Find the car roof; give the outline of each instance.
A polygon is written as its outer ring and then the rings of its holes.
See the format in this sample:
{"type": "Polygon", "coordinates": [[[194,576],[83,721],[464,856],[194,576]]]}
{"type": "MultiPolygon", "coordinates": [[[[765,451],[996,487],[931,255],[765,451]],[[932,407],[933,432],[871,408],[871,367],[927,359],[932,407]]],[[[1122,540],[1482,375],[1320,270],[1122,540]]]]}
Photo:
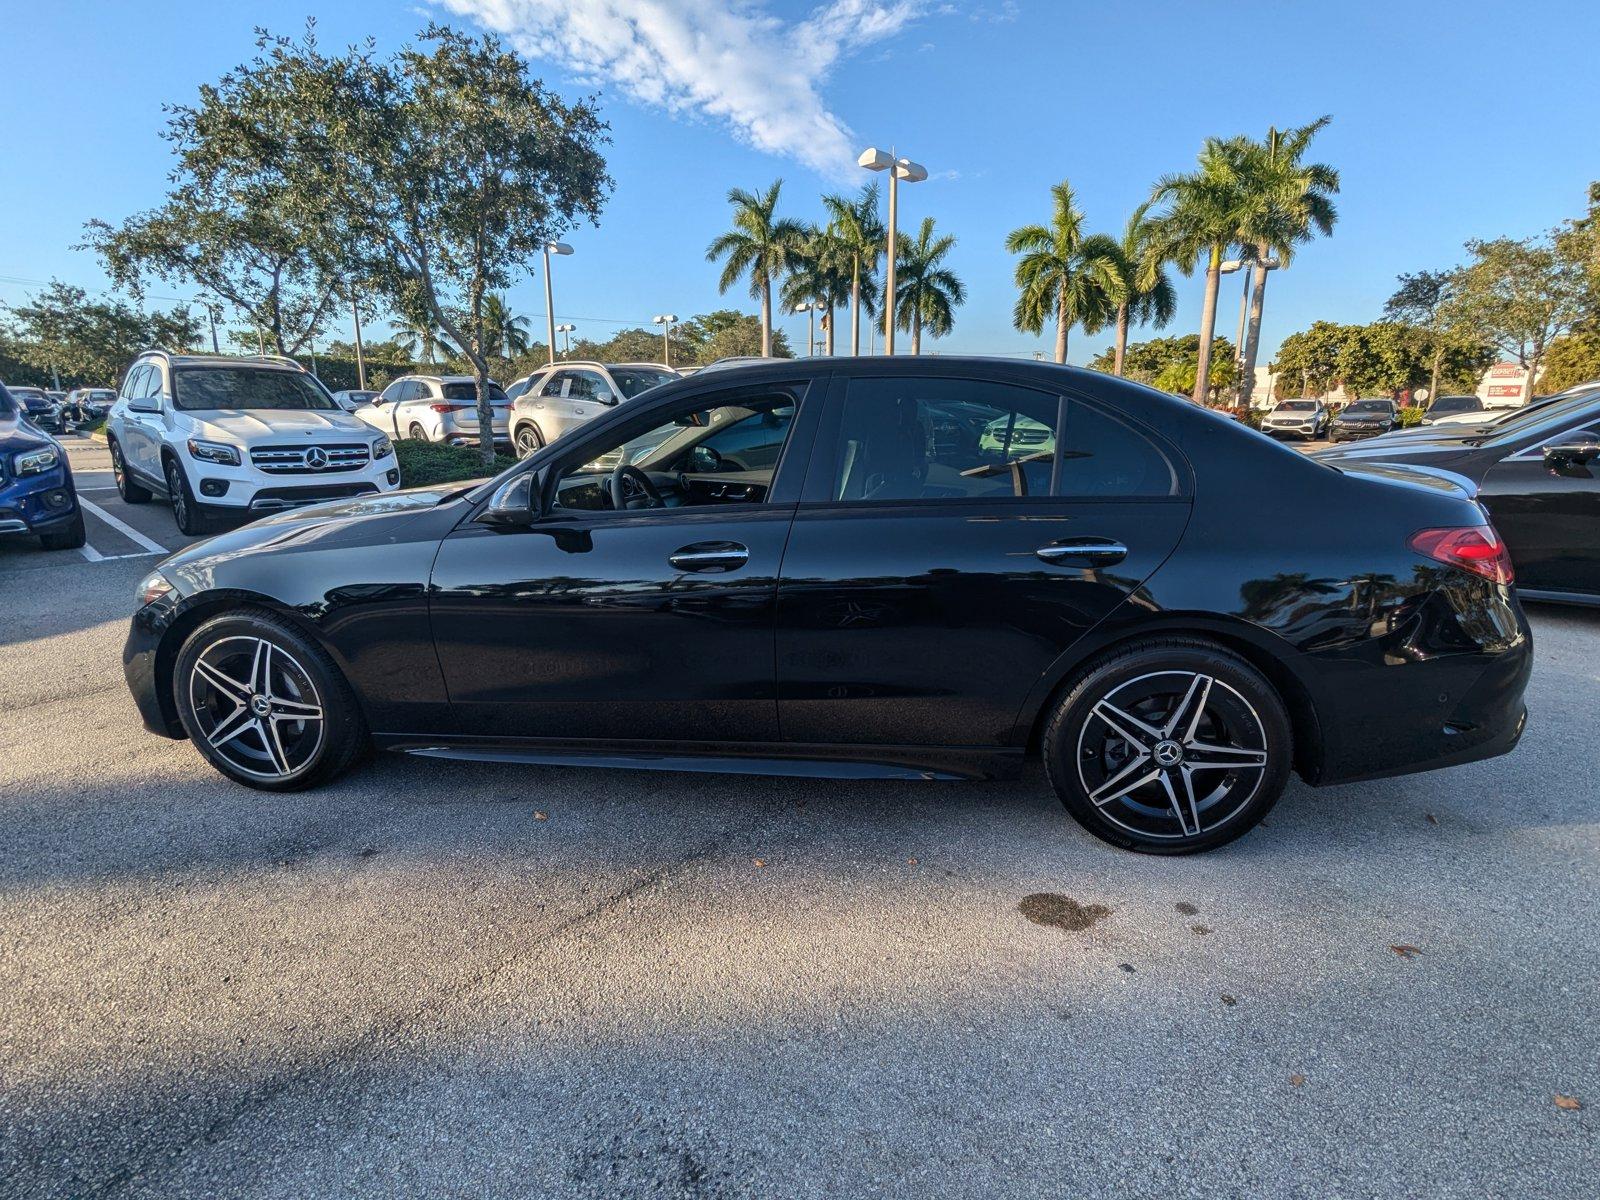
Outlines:
{"type": "Polygon", "coordinates": [[[250,366],[264,369],[293,371],[308,373],[303,365],[291,357],[276,355],[258,355],[177,354],[158,348],[142,351],[135,359],[135,363],[148,359],[162,359],[171,366],[189,368],[250,366]]]}

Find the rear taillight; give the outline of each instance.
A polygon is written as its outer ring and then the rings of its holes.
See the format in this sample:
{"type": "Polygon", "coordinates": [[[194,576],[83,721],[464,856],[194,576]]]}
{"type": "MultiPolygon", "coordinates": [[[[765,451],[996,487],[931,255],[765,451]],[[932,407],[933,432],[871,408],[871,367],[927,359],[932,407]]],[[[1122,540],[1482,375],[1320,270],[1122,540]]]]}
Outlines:
{"type": "Polygon", "coordinates": [[[466,406],[436,402],[429,405],[430,410],[437,413],[444,413],[456,411],[466,406]]]}
{"type": "Polygon", "coordinates": [[[1425,529],[1413,534],[1409,544],[1413,550],[1433,560],[1464,569],[1500,584],[1511,584],[1514,577],[1513,566],[1506,547],[1491,525],[1425,529]]]}

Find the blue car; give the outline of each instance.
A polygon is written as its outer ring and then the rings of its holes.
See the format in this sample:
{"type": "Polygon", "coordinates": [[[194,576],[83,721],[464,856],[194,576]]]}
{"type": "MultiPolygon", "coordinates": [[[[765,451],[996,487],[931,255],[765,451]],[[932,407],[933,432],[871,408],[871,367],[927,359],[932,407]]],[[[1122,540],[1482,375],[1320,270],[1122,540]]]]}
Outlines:
{"type": "Polygon", "coordinates": [[[31,422],[4,386],[0,384],[0,535],[30,535],[39,537],[45,550],[73,549],[84,546],[86,538],[83,514],[78,502],[66,454],[55,441],[31,422]]]}

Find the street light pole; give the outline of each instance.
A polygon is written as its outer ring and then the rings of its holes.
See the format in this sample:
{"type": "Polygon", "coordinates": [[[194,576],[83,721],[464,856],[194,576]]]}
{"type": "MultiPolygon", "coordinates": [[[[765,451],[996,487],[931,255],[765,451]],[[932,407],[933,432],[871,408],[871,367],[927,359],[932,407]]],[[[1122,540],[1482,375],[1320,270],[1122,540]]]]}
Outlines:
{"type": "Polygon", "coordinates": [[[214,355],[221,355],[216,326],[215,311],[209,297],[202,296],[197,298],[197,302],[201,303],[207,314],[214,355]]]}
{"type": "Polygon", "coordinates": [[[677,320],[676,314],[662,314],[654,317],[652,323],[663,326],[663,364],[671,368],[670,331],[672,326],[677,320]]]}
{"type": "Polygon", "coordinates": [[[569,323],[552,326],[551,340],[552,346],[552,355],[551,362],[554,363],[554,332],[563,333],[565,345],[563,353],[563,359],[570,354],[570,333],[576,330],[575,324],[569,323]]]}
{"type": "Polygon", "coordinates": [[[549,362],[553,364],[555,360],[555,334],[556,330],[553,307],[553,290],[551,276],[551,255],[570,255],[574,252],[571,246],[560,242],[546,242],[543,247],[545,293],[547,312],[547,337],[549,362]]]}
{"type": "Polygon", "coordinates": [[[812,301],[795,305],[793,311],[797,313],[804,312],[808,315],[808,357],[815,357],[815,312],[821,306],[812,301]]]}
{"type": "Polygon", "coordinates": [[[919,182],[928,178],[925,167],[904,158],[899,158],[870,146],[858,159],[858,165],[873,171],[889,170],[885,289],[883,298],[885,347],[885,355],[894,355],[894,320],[897,226],[897,184],[902,179],[909,183],[919,182]]]}

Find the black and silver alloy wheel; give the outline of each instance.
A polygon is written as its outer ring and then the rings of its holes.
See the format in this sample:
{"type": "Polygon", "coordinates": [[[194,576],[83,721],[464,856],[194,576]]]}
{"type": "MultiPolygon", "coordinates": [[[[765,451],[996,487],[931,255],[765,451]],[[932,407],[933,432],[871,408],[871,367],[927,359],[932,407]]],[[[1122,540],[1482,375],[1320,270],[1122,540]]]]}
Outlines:
{"type": "Polygon", "coordinates": [[[1090,833],[1124,848],[1158,854],[1184,854],[1210,849],[1237,838],[1260,821],[1281,794],[1290,772],[1292,735],[1287,712],[1275,688],[1252,665],[1222,646],[1176,637],[1133,644],[1096,659],[1071,681],[1044,729],[1043,750],[1047,775],[1066,808],[1090,833]]]}
{"type": "Polygon", "coordinates": [[[1093,706],[1079,733],[1076,758],[1079,780],[1092,803],[1106,819],[1138,836],[1187,840],[1217,829],[1242,811],[1261,784],[1267,765],[1266,736],[1259,715],[1243,696],[1213,675],[1186,671],[1162,671],[1124,682],[1093,706]]]}
{"type": "Polygon", "coordinates": [[[322,647],[282,617],[262,610],[245,609],[205,621],[187,638],[174,664],[172,684],[179,715],[188,737],[215,767],[241,784],[271,790],[297,790],[318,784],[344,771],[364,751],[369,741],[361,712],[348,683],[322,647]]]}
{"type": "Polygon", "coordinates": [[[544,447],[544,442],[538,430],[532,424],[525,424],[518,427],[515,436],[515,447],[518,458],[526,458],[544,447]]]}
{"type": "Polygon", "coordinates": [[[134,481],[129,471],[120,443],[113,438],[109,440],[109,450],[112,466],[114,483],[122,500],[130,504],[143,504],[152,500],[152,493],[134,481]]]}
{"type": "Polygon", "coordinates": [[[241,772],[267,779],[288,780],[313,762],[324,737],[324,717],[321,699],[308,672],[293,656],[263,637],[233,636],[210,644],[194,659],[188,681],[190,703],[207,746],[241,772]]]}

